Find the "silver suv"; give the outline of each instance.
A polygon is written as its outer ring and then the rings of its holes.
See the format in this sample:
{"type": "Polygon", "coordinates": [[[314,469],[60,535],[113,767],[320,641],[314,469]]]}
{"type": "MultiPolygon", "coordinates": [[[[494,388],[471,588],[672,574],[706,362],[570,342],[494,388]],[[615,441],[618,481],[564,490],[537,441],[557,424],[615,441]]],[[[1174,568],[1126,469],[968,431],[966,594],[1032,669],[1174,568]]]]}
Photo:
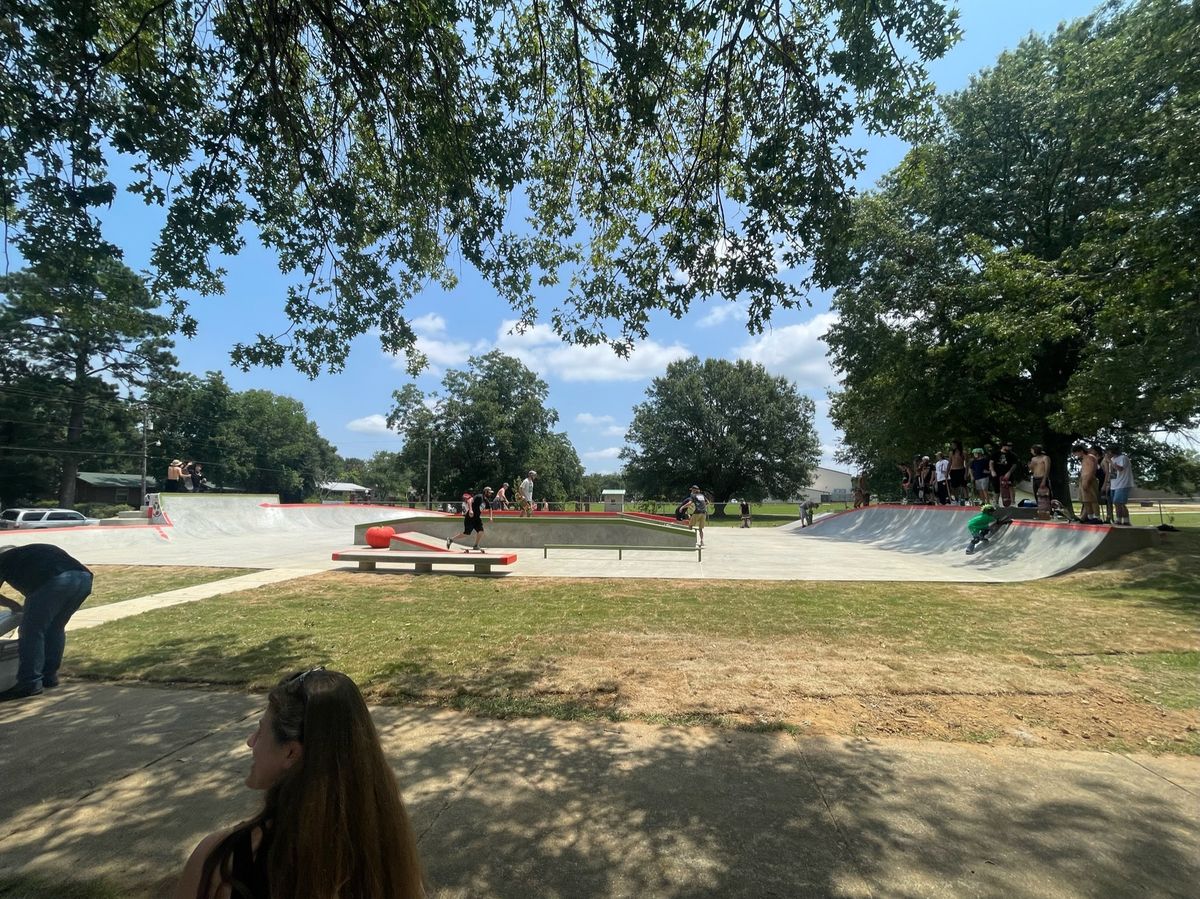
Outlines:
{"type": "Polygon", "coordinates": [[[4,510],[0,515],[0,529],[27,529],[100,525],[99,519],[88,518],[76,511],[65,509],[27,509],[15,508],[4,510]]]}

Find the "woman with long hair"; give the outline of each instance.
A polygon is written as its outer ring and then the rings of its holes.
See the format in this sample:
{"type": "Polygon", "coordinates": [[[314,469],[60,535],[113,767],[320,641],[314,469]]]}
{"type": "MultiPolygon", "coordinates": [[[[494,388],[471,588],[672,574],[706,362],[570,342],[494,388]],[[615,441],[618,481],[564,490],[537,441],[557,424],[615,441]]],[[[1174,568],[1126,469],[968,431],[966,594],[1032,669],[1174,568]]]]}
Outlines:
{"type": "Polygon", "coordinates": [[[249,822],[205,837],[188,859],[175,899],[418,899],[425,896],[415,838],[393,773],[387,764],[372,720],[357,685],[346,675],[319,667],[287,677],[269,692],[266,710],[248,744],[254,755],[246,786],[266,792],[263,809],[249,822]]]}

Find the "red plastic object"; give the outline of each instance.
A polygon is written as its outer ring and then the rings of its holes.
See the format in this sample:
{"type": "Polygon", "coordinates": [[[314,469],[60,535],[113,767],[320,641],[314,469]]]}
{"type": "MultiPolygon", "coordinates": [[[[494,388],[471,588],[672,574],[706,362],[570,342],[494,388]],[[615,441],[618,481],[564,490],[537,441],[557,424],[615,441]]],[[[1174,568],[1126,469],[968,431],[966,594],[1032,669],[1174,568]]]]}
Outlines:
{"type": "Polygon", "coordinates": [[[366,532],[365,537],[368,546],[378,549],[384,549],[389,547],[391,538],[395,535],[394,529],[389,526],[377,526],[369,528],[366,532]]]}

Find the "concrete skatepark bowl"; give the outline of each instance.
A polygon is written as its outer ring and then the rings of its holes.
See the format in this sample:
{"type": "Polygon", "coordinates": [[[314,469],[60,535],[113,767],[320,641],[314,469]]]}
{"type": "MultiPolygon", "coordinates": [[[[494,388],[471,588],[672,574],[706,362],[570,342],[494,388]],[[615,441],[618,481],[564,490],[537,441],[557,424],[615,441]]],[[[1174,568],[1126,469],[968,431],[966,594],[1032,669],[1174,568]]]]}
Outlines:
{"type": "MultiPolygon", "coordinates": [[[[884,505],[824,515],[807,529],[796,524],[752,529],[710,527],[706,533],[707,551],[701,564],[685,553],[626,552],[619,564],[610,551],[562,550],[543,560],[540,552],[521,552],[512,574],[530,576],[872,581],[1011,582],[1049,577],[1160,542],[1166,536],[1152,528],[1116,528],[1020,520],[1003,530],[981,554],[965,556],[966,522],[976,510],[969,508],[884,505]]],[[[441,540],[461,530],[461,516],[394,507],[363,504],[280,504],[274,495],[161,495],[157,515],[147,524],[11,533],[5,542],[54,542],[89,564],[190,565],[225,567],[330,569],[346,566],[331,559],[333,551],[354,547],[370,525],[389,524],[401,533],[424,534],[441,540]]],[[[491,550],[540,548],[543,544],[688,545],[695,539],[688,529],[636,515],[571,513],[485,522],[485,546],[491,550]]]]}

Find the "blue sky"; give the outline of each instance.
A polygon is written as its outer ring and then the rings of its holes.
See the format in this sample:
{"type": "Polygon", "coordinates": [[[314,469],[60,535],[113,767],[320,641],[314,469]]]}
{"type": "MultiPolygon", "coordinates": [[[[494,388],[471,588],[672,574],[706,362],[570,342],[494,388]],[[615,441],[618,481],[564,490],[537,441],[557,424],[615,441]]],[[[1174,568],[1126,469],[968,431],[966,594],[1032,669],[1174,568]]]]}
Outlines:
{"type": "MultiPolygon", "coordinates": [[[[634,404],[642,401],[651,379],[662,374],[670,361],[690,355],[759,361],[773,374],[786,376],[815,401],[825,464],[830,465],[839,438],[827,417],[827,390],[835,384],[820,337],[832,321],[828,294],[811,294],[812,308],[776,312],[771,329],[757,336],[746,333],[744,311],[736,304],[718,300],[696,306],[681,321],[662,314],[652,320],[649,339],[623,361],[606,347],[576,348],[563,345],[545,323],[520,336],[509,333],[515,316],[464,263],[459,268],[460,284],[449,294],[435,287],[414,299],[406,309],[432,366],[415,381],[423,391],[436,389],[446,368],[464,368],[467,357],[499,348],[521,359],[549,384],[549,400],[589,472],[615,471],[621,466],[617,457],[634,404]]],[[[183,369],[195,372],[223,371],[234,389],[264,388],[301,399],[323,435],[345,456],[366,457],[378,450],[399,450],[402,441],[383,426],[392,392],[410,381],[403,362],[384,353],[370,334],[357,340],[344,372],[311,380],[290,369],[255,369],[245,374],[229,366],[228,351],[236,341],[282,330],[285,280],[271,255],[249,237],[244,252],[228,262],[227,295],[194,301],[191,311],[200,323],[197,338],[178,338],[176,350],[183,369]]],[[[965,37],[947,56],[930,67],[940,92],[963,88],[971,76],[1031,32],[1047,33],[1063,20],[1088,14],[1098,3],[1078,0],[1009,1],[963,0],[960,21],[965,37]]],[[[159,222],[156,211],[124,196],[105,217],[108,236],[125,250],[129,265],[145,267],[159,222]]],[[[899,140],[868,138],[867,166],[859,187],[868,187],[900,161],[906,148],[899,140]]]]}

